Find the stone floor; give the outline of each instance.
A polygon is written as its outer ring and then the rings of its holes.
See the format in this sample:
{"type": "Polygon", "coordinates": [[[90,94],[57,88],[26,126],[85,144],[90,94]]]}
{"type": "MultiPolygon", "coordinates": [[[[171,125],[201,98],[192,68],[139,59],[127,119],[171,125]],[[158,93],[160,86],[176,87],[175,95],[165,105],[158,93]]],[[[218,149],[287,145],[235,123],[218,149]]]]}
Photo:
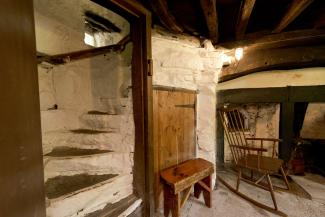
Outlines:
{"type": "MultiPolygon", "coordinates": [[[[275,194],[276,199],[280,210],[291,217],[325,217],[325,178],[321,176],[307,174],[306,176],[292,177],[290,184],[294,189],[292,192],[278,191],[275,194]],[[296,179],[298,179],[300,184],[298,186],[296,179]]],[[[216,189],[213,193],[213,207],[210,209],[204,206],[202,197],[198,200],[191,196],[181,212],[181,217],[239,217],[256,217],[267,216],[272,217],[277,215],[255,206],[233,193],[221,183],[217,183],[216,189]]],[[[271,206],[273,204],[269,193],[261,189],[258,189],[244,182],[240,182],[240,191],[251,197],[271,206]]],[[[227,171],[218,171],[218,175],[221,177],[233,186],[235,186],[236,174],[229,170],[227,171]]],[[[157,216],[162,217],[163,214],[161,209],[157,216]]],[[[278,184],[280,180],[274,180],[278,184]]]]}

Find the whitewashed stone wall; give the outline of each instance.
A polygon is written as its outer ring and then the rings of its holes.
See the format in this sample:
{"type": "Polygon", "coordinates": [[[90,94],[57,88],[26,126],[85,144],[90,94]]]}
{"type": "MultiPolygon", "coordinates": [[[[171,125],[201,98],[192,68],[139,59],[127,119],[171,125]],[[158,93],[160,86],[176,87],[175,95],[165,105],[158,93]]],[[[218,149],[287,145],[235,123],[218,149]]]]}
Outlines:
{"type": "Polygon", "coordinates": [[[302,138],[311,139],[325,139],[325,103],[310,103],[307,108],[307,109],[303,125],[301,130],[300,135],[302,138]]]}
{"type": "MultiPolygon", "coordinates": [[[[243,115],[245,119],[246,129],[245,136],[248,138],[279,138],[280,110],[280,105],[273,103],[263,103],[261,104],[248,104],[240,106],[240,111],[243,115]]],[[[226,136],[225,135],[224,148],[224,158],[225,162],[229,162],[233,159],[226,136]]],[[[272,156],[273,142],[263,142],[263,147],[269,151],[265,153],[264,152],[264,156],[272,156]]],[[[252,142],[251,145],[258,147],[260,146],[260,142],[252,142]]],[[[278,145],[276,145],[275,149],[278,153],[278,145]]]]}
{"type": "Polygon", "coordinates": [[[58,54],[81,50],[90,47],[84,43],[85,29],[84,11],[90,11],[99,15],[109,20],[114,24],[121,29],[121,33],[102,34],[103,45],[115,44],[123,38],[130,32],[129,23],[124,18],[101,6],[88,0],[34,0],[35,31],[37,40],[36,41],[37,51],[48,54],[58,54]]]}
{"type": "MultiPolygon", "coordinates": [[[[72,189],[59,197],[51,198],[48,193],[48,186],[46,190],[47,217],[76,216],[82,216],[103,208],[110,203],[115,203],[133,194],[133,160],[135,131],[134,127],[131,76],[132,43],[129,43],[123,52],[116,52],[55,66],[47,63],[40,63],[38,67],[43,153],[45,186],[58,177],[65,180],[79,179],[80,175],[89,177],[114,175],[114,178],[108,178],[104,181],[76,190],[72,189]],[[55,150],[61,150],[61,155],[55,155],[55,150]]],[[[114,44],[130,32],[128,22],[107,9],[102,8],[87,0],[58,1],[42,0],[35,0],[35,23],[37,47],[37,51],[50,55],[80,50],[89,49],[89,46],[84,43],[84,10],[90,10],[104,17],[109,19],[123,30],[120,34],[111,34],[106,43],[114,44]]]]}
{"type": "Polygon", "coordinates": [[[198,90],[197,101],[197,156],[208,160],[215,164],[216,160],[216,112],[216,86],[219,72],[222,65],[221,58],[221,52],[216,50],[212,45],[210,41],[206,41],[202,47],[197,39],[193,37],[180,36],[168,34],[159,30],[153,30],[152,42],[153,66],[154,73],[153,76],[153,85],[162,85],[172,87],[184,88],[192,90],[198,90]]]}

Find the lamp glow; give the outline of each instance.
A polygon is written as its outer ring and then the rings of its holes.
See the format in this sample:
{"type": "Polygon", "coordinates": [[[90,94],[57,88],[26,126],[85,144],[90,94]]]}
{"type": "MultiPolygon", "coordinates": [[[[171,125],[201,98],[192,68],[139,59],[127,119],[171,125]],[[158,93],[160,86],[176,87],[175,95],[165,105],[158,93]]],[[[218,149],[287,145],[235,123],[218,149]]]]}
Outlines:
{"type": "Polygon", "coordinates": [[[238,62],[241,58],[242,60],[243,54],[243,48],[236,48],[235,53],[235,57],[238,62]]]}

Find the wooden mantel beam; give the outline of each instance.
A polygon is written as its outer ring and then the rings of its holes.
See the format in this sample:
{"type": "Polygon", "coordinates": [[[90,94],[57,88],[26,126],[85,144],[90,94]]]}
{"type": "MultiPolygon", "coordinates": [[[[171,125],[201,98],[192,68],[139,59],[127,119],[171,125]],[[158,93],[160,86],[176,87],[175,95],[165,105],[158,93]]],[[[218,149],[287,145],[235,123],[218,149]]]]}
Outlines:
{"type": "Polygon", "coordinates": [[[204,14],[204,15],[209,32],[209,36],[213,44],[216,44],[218,41],[219,36],[218,29],[218,20],[216,6],[216,0],[200,0],[201,7],[204,14]]]}
{"type": "Polygon", "coordinates": [[[273,31],[273,33],[278,33],[282,31],[284,29],[300,14],[304,11],[304,9],[308,7],[313,1],[314,0],[293,0],[293,1],[286,12],[281,20],[278,25],[277,25],[273,31]]]}
{"type": "Polygon", "coordinates": [[[177,24],[176,20],[172,14],[170,12],[168,8],[167,1],[168,0],[149,0],[151,6],[154,11],[163,25],[164,25],[164,27],[171,31],[176,33],[180,33],[183,32],[183,28],[177,24]]]}
{"type": "Polygon", "coordinates": [[[244,34],[245,34],[249,19],[253,10],[256,0],[244,0],[242,3],[239,13],[236,29],[236,38],[239,39],[243,38],[244,34]]]}
{"type": "Polygon", "coordinates": [[[295,47],[287,48],[288,47],[274,49],[256,50],[246,53],[244,51],[244,55],[241,60],[237,62],[235,61],[229,65],[222,68],[221,75],[219,79],[219,83],[230,80],[253,73],[263,71],[278,69],[294,69],[308,67],[321,67],[325,66],[325,45],[316,45],[314,46],[299,47],[295,47]]]}

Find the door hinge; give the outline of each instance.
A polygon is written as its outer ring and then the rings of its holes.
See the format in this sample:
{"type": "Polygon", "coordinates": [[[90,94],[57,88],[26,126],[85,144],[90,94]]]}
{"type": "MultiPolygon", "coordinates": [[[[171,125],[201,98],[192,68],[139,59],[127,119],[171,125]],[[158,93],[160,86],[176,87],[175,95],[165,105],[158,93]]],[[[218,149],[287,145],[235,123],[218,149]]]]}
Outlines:
{"type": "Polygon", "coordinates": [[[188,108],[195,108],[195,104],[182,104],[178,105],[175,105],[175,107],[188,108]]]}
{"type": "Polygon", "coordinates": [[[147,67],[148,76],[152,76],[153,74],[153,60],[152,59],[148,59],[147,61],[148,65],[147,63],[148,69],[147,67]]]}

